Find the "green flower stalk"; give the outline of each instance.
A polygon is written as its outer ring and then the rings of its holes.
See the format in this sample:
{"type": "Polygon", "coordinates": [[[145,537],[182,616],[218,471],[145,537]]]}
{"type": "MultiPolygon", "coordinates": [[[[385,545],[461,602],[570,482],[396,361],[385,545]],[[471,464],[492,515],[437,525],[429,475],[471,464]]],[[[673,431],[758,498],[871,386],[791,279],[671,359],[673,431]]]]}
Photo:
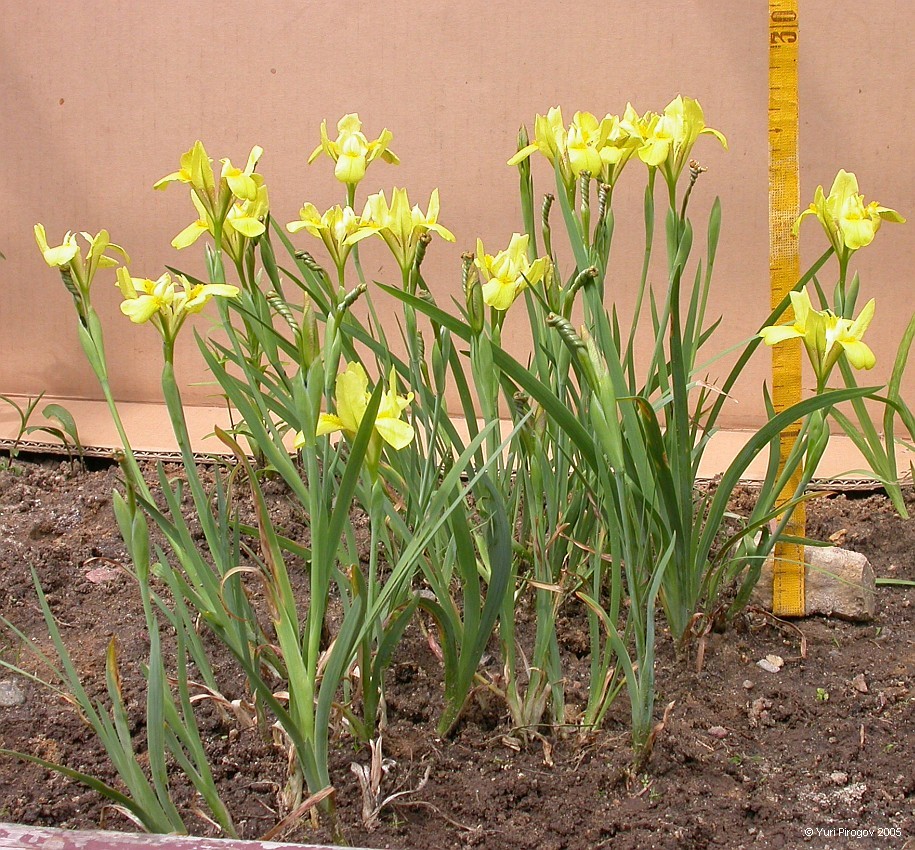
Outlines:
{"type": "Polygon", "coordinates": [[[101,323],[91,301],[91,288],[98,269],[116,267],[119,261],[105,253],[110,250],[120,255],[124,262],[129,262],[129,257],[123,248],[111,242],[108,231],[102,230],[94,236],[84,232],[80,235],[89,243],[89,250],[84,260],[76,235],[68,232],[59,246],[50,246],[47,240],[46,231],[42,223],[34,226],[36,242],[48,266],[58,268],[64,284],[71,296],[79,318],[78,331],[79,341],[102,390],[112,419],[115,424],[124,454],[124,463],[131,479],[132,486],[141,494],[148,495],[148,489],[131,448],[110,386],[104,340],[101,323]]]}
{"type": "MultiPolygon", "coordinates": [[[[865,204],[855,174],[840,169],[827,196],[819,185],[813,201],[794,223],[795,236],[804,218],[814,216],[820,223],[838,260],[838,278],[833,295],[834,312],[827,310],[825,294],[819,290],[823,310],[813,311],[807,294],[792,294],[796,316],[793,326],[763,329],[776,342],[791,335],[801,337],[811,357],[818,380],[818,391],[824,385],[832,366],[837,363],[848,388],[858,387],[853,370],[873,367],[874,355],[860,340],[874,313],[873,300],[869,301],[856,319],[852,319],[860,285],[857,273],[848,284],[848,271],[851,258],[859,250],[871,244],[883,221],[903,223],[906,219],[894,210],[873,201],[865,204]]],[[[864,401],[859,398],[851,401],[857,423],[838,409],[830,412],[867,461],[869,468],[881,481],[900,516],[908,516],[898,477],[895,452],[895,416],[900,416],[910,435],[915,435],[915,419],[900,395],[900,386],[915,332],[914,316],[900,342],[887,389],[881,435],[864,401]]]]}
{"type": "MultiPolygon", "coordinates": [[[[362,428],[370,406],[375,412],[364,460],[369,480],[367,506],[369,515],[371,543],[367,579],[363,579],[355,565],[349,581],[353,598],[363,600],[362,612],[374,611],[381,592],[378,565],[379,550],[383,542],[390,553],[391,547],[386,533],[385,491],[379,468],[382,450],[385,445],[398,451],[406,448],[415,440],[415,431],[411,424],[402,420],[401,415],[414,399],[412,391],[403,397],[397,393],[395,367],[390,370],[388,390],[381,393],[377,408],[372,407],[372,394],[368,389],[368,378],[361,364],[352,361],[337,377],[335,398],[336,414],[324,412],[319,415],[314,436],[321,436],[341,431],[353,442],[362,428]]],[[[379,658],[378,648],[384,641],[387,624],[380,618],[364,633],[359,650],[360,679],[363,701],[363,717],[360,737],[369,741],[373,736],[377,721],[384,721],[383,672],[387,662],[379,658]]],[[[301,431],[295,437],[294,448],[306,449],[309,442],[301,431]]]]}

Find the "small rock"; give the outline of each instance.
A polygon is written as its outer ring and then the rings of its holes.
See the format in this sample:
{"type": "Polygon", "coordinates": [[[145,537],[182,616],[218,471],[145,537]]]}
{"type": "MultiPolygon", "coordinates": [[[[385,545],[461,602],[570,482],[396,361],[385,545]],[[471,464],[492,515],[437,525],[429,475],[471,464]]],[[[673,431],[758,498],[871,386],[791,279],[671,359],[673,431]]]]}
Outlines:
{"type": "Polygon", "coordinates": [[[720,726],[713,726],[708,729],[708,734],[713,737],[719,739],[723,739],[728,735],[728,731],[724,727],[720,726]]]}
{"type": "Polygon", "coordinates": [[[770,716],[770,710],[772,707],[772,701],[765,698],[757,698],[748,708],[748,719],[752,728],[758,728],[762,726],[773,726],[774,724],[770,716]]]}
{"type": "MultiPolygon", "coordinates": [[[[818,614],[838,617],[854,621],[869,621],[873,619],[875,610],[875,579],[873,570],[868,560],[864,555],[837,547],[805,547],[805,616],[818,614]]],[[[773,560],[771,555],[763,565],[759,579],[751,597],[751,602],[768,610],[772,610],[773,570],[773,560]]]]}
{"type": "Polygon", "coordinates": [[[91,582],[97,584],[108,582],[120,576],[119,570],[102,567],[97,567],[87,571],[85,577],[91,582]]]}
{"type": "Polygon", "coordinates": [[[852,687],[857,691],[865,694],[869,692],[868,686],[865,680],[863,672],[855,676],[851,681],[852,687]]]}
{"type": "Polygon", "coordinates": [[[838,786],[845,786],[848,782],[848,774],[844,772],[840,771],[835,771],[830,774],[830,778],[833,783],[838,786]]]}
{"type": "Polygon", "coordinates": [[[0,682],[0,707],[11,707],[23,704],[25,701],[25,695],[21,688],[14,682],[10,680],[4,680],[0,682]]]}
{"type": "Polygon", "coordinates": [[[745,690],[752,690],[755,686],[753,681],[749,680],[744,680],[743,684],[742,685],[745,690]]]}
{"type": "Polygon", "coordinates": [[[757,666],[770,673],[778,673],[784,665],[784,661],[780,656],[771,654],[757,662],[757,666]]]}
{"type": "Polygon", "coordinates": [[[847,529],[843,528],[828,536],[829,541],[838,546],[843,546],[846,540],[847,534],[847,529]]]}

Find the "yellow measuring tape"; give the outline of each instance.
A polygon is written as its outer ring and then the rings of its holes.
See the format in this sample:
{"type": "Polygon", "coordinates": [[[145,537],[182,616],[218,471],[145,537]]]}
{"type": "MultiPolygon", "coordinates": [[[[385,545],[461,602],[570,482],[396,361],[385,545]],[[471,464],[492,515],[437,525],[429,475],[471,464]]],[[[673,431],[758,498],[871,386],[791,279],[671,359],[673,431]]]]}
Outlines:
{"type": "MultiPolygon", "coordinates": [[[[799,213],[798,110],[798,0],[769,0],[769,216],[771,305],[774,309],[796,284],[800,274],[798,243],[790,231],[799,213]]],[[[775,550],[772,605],[775,615],[801,616],[805,613],[804,547],[791,543],[779,543],[775,550]]],[[[801,339],[794,339],[772,347],[773,367],[772,400],[777,413],[801,400],[801,339]]],[[[791,536],[804,537],[805,511],[802,503],[795,508],[787,532],[791,536]]],[[[781,437],[781,457],[783,462],[798,436],[800,422],[786,428],[781,437]]],[[[799,468],[778,498],[780,505],[792,497],[799,483],[801,472],[799,468]]]]}

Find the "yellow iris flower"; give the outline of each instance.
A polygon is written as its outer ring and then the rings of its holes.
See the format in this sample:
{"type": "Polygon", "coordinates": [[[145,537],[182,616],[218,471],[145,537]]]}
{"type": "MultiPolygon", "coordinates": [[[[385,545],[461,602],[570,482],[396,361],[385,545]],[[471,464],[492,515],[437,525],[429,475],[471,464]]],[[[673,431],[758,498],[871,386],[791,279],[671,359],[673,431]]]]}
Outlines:
{"type": "Polygon", "coordinates": [[[253,146],[244,170],[234,167],[228,158],[222,159],[223,167],[220,177],[226,181],[234,196],[241,200],[255,201],[261,184],[256,181],[253,173],[258,161],[263,154],[263,149],[259,146],[253,146]]]}
{"type": "Polygon", "coordinates": [[[399,164],[399,158],[387,147],[394,136],[386,127],[377,139],[369,141],[362,131],[362,124],[356,112],[342,116],[337,125],[338,135],[336,140],[331,140],[327,133],[327,121],[321,121],[321,142],[308,158],[309,165],[323,152],[335,162],[335,176],[343,183],[354,185],[362,180],[369,164],[379,157],[391,164],[399,164]]]}
{"type": "Polygon", "coordinates": [[[299,213],[299,220],[287,223],[286,228],[292,234],[304,229],[323,241],[337,269],[342,269],[352,248],[352,243],[346,241],[363,226],[361,217],[356,214],[350,206],[342,208],[338,205],[331,208],[321,215],[313,203],[305,203],[299,213]]]}
{"type": "Polygon", "coordinates": [[[639,158],[649,166],[660,168],[669,186],[674,186],[687,163],[694,145],[700,135],[712,134],[727,151],[727,141],[723,134],[705,125],[703,110],[696,100],[678,95],[665,109],[661,116],[648,115],[645,120],[647,124],[643,131],[644,141],[638,152],[639,158]]]}
{"type": "Polygon", "coordinates": [[[539,150],[555,166],[558,160],[563,179],[567,184],[586,172],[599,179],[605,165],[601,150],[607,143],[613,129],[613,115],[600,120],[590,112],[576,112],[568,129],[563,122],[561,108],[555,107],[549,110],[546,116],[538,114],[535,118],[535,137],[533,142],[520,150],[508,160],[508,165],[516,165],[539,150]]]}
{"type": "Polygon", "coordinates": [[[577,179],[584,171],[589,173],[597,179],[602,171],[603,163],[600,152],[611,129],[609,116],[600,121],[591,113],[578,111],[574,116],[566,136],[566,149],[572,174],[577,179]]]}
{"type": "Polygon", "coordinates": [[[264,149],[257,145],[252,148],[244,170],[233,166],[229,158],[223,159],[219,183],[215,182],[210,160],[202,143],[198,140],[191,149],[181,156],[179,170],[162,178],[154,185],[154,189],[163,189],[173,182],[190,184],[192,201],[199,217],[172,239],[172,246],[179,249],[192,245],[204,233],[222,233],[223,247],[237,263],[244,253],[244,239],[260,236],[266,230],[264,222],[269,211],[269,200],[263,176],[254,171],[264,149]]]}
{"type": "Polygon", "coordinates": [[[130,263],[129,255],[122,247],[111,242],[108,231],[102,229],[94,236],[86,232],[78,234],[88,243],[88,251],[84,260],[76,234],[68,231],[65,235],[61,245],[52,247],[48,243],[45,227],[41,223],[34,225],[34,233],[37,244],[48,266],[69,270],[68,278],[86,298],[95,275],[99,268],[114,268],[120,261],[108,255],[107,251],[113,251],[121,255],[124,262],[130,263]]]}
{"type": "Polygon", "coordinates": [[[447,241],[454,242],[456,238],[450,231],[438,223],[439,205],[438,189],[434,189],[431,194],[427,213],[423,213],[417,204],[411,208],[406,190],[395,188],[392,194],[392,201],[389,207],[383,191],[369,196],[361,216],[362,227],[347,237],[346,243],[350,245],[369,236],[377,234],[384,240],[394,255],[403,273],[407,274],[413,265],[420,239],[426,232],[434,232],[447,241]]]}
{"type": "Polygon", "coordinates": [[[477,251],[474,263],[481,272],[484,279],[481,288],[483,300],[488,306],[500,311],[506,311],[525,287],[534,285],[542,279],[548,266],[549,259],[542,257],[530,263],[527,258],[529,235],[514,233],[507,249],[499,252],[494,256],[486,254],[481,240],[477,239],[477,251]]]}
{"type": "MultiPolygon", "coordinates": [[[[336,414],[320,413],[315,436],[341,431],[350,438],[354,437],[362,424],[371,394],[368,388],[368,378],[361,364],[349,361],[344,371],[337,376],[335,384],[335,396],[336,414]]],[[[398,395],[396,385],[396,370],[392,366],[389,377],[389,389],[382,394],[366,456],[366,462],[372,475],[376,475],[383,442],[397,450],[404,448],[413,441],[415,434],[413,427],[399,417],[414,398],[412,391],[405,396],[398,395]]],[[[303,432],[298,432],[294,439],[294,447],[300,450],[306,443],[303,432]]]]}
{"type": "Polygon", "coordinates": [[[181,274],[174,281],[169,273],[165,273],[156,280],[131,277],[126,267],[122,266],[117,269],[117,284],[124,298],[120,306],[121,312],[136,324],[151,322],[166,340],[173,340],[188,315],[200,312],[213,296],[235,297],[240,293],[237,287],[225,284],[192,284],[181,274]]]}
{"type": "Polygon", "coordinates": [[[264,233],[266,229],[264,222],[269,211],[269,196],[261,174],[252,174],[252,181],[256,187],[253,197],[249,199],[240,199],[230,207],[225,220],[226,228],[242,237],[249,238],[254,238],[264,233]]]}
{"type": "Polygon", "coordinates": [[[537,114],[535,118],[535,136],[533,142],[520,150],[508,160],[508,165],[512,166],[516,165],[539,150],[555,166],[557,159],[562,163],[565,157],[566,150],[565,146],[566,132],[560,107],[554,107],[549,109],[546,116],[537,114]]]}
{"type": "Polygon", "coordinates": [[[875,299],[869,300],[855,320],[835,316],[830,310],[818,311],[814,309],[806,290],[791,292],[790,296],[795,315],[795,322],[763,328],[759,334],[767,345],[772,346],[789,339],[800,338],[803,342],[820,385],[824,384],[840,355],[845,352],[850,364],[857,369],[869,370],[875,365],[876,359],[872,351],[863,341],[863,336],[873,318],[875,310],[875,299]]]}
{"type": "Polygon", "coordinates": [[[643,144],[642,124],[645,119],[639,117],[632,104],[628,102],[623,117],[612,115],[606,118],[609,128],[599,150],[602,162],[601,181],[614,187],[626,164],[643,144]]]}
{"type": "Polygon", "coordinates": [[[61,245],[54,247],[49,246],[44,226],[39,223],[34,226],[34,231],[36,242],[47,264],[52,267],[64,267],[70,264],[80,250],[75,234],[68,231],[65,235],[61,245]]]}
{"type": "Polygon", "coordinates": [[[797,235],[801,221],[808,215],[814,215],[820,222],[837,254],[846,258],[853,252],[871,243],[883,220],[899,223],[905,222],[905,218],[894,210],[881,206],[876,201],[864,205],[863,195],[859,194],[856,174],[839,170],[828,196],[824,194],[822,185],[817,187],[814,202],[799,217],[795,223],[793,233],[797,235]]]}
{"type": "Polygon", "coordinates": [[[171,182],[181,182],[190,184],[192,188],[206,194],[212,194],[215,190],[215,182],[210,159],[201,141],[197,140],[191,149],[181,156],[179,170],[163,177],[155,183],[153,188],[157,190],[164,190],[171,182]]]}
{"type": "MultiPolygon", "coordinates": [[[[256,187],[254,198],[249,200],[238,200],[229,206],[223,222],[223,246],[231,257],[236,261],[242,256],[244,247],[241,239],[254,238],[266,232],[265,220],[269,212],[269,199],[267,189],[260,174],[254,173],[249,178],[256,187]]],[[[198,194],[192,190],[191,199],[199,217],[181,231],[171,242],[172,246],[180,250],[193,244],[206,232],[214,234],[215,230],[211,212],[201,200],[198,194]]]]}

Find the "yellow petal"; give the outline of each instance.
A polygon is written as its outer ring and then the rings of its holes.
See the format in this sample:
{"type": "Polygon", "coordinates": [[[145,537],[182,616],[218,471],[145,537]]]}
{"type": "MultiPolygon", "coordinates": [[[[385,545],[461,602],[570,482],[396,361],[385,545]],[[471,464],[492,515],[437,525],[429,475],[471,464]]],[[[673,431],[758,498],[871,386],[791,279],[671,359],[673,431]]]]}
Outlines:
{"type": "Polygon", "coordinates": [[[522,161],[530,156],[539,149],[539,145],[535,143],[532,143],[521,149],[507,161],[507,165],[512,166],[519,164],[522,161]]]}
{"type": "Polygon", "coordinates": [[[792,234],[798,237],[800,224],[805,217],[809,215],[817,216],[817,207],[812,203],[807,209],[802,212],[795,222],[792,228],[792,234]]]}
{"type": "Polygon", "coordinates": [[[140,324],[145,323],[156,314],[163,302],[157,296],[151,295],[139,295],[138,297],[123,301],[120,306],[121,312],[129,318],[133,323],[140,324]]]}
{"type": "Polygon", "coordinates": [[[338,414],[345,430],[355,434],[358,430],[367,406],[369,395],[367,391],[368,385],[368,378],[362,366],[356,362],[350,362],[344,371],[337,376],[335,384],[335,395],[338,414]]]}
{"type": "Polygon", "coordinates": [[[728,150],[728,144],[725,136],[719,131],[709,127],[704,127],[700,132],[700,134],[710,134],[719,140],[725,150],[728,150]]]}
{"type": "MultiPolygon", "coordinates": [[[[320,436],[342,430],[347,430],[344,422],[337,416],[332,414],[322,413],[319,416],[316,431],[316,436],[320,436]]],[[[303,436],[303,445],[304,443],[304,434],[303,436]]]]}
{"type": "Polygon", "coordinates": [[[264,223],[258,219],[250,216],[227,217],[226,223],[234,230],[244,236],[250,238],[254,238],[264,233],[266,229],[264,223]]]}
{"type": "Polygon", "coordinates": [[[117,269],[116,273],[117,285],[125,299],[132,299],[137,297],[137,292],[132,279],[127,268],[122,266],[117,269]]]}
{"type": "Polygon", "coordinates": [[[777,326],[771,326],[764,328],[759,332],[759,336],[764,340],[765,344],[771,346],[792,338],[799,338],[805,336],[793,325],[781,325],[777,326]]]}
{"type": "Polygon", "coordinates": [[[177,249],[183,249],[193,244],[202,234],[207,232],[208,228],[205,222],[199,220],[190,224],[183,230],[172,240],[171,245],[177,249]]]}
{"type": "Polygon", "coordinates": [[[399,419],[391,418],[380,418],[376,420],[375,429],[384,440],[395,449],[399,450],[410,444],[414,438],[414,428],[408,423],[399,419]]]}
{"type": "MultiPolygon", "coordinates": [[[[250,175],[245,174],[237,169],[235,169],[223,174],[234,196],[243,200],[255,200],[257,195],[257,185],[250,175]]],[[[230,161],[225,160],[226,164],[230,161]]]]}
{"type": "Polygon", "coordinates": [[[848,359],[852,366],[857,369],[869,370],[875,365],[876,359],[871,349],[863,342],[859,340],[845,341],[842,345],[848,359]]]}
{"type": "Polygon", "coordinates": [[[493,308],[500,311],[506,311],[511,306],[515,299],[516,295],[516,289],[514,285],[502,279],[495,278],[482,285],[481,290],[484,303],[493,308]]]}
{"type": "Polygon", "coordinates": [[[906,219],[900,214],[894,210],[885,207],[877,206],[876,211],[880,218],[883,220],[899,223],[905,223],[906,219]]]}
{"type": "Polygon", "coordinates": [[[338,180],[347,184],[355,184],[360,182],[365,175],[366,167],[366,158],[362,155],[348,155],[344,153],[338,158],[334,171],[335,176],[338,180]]]}
{"type": "Polygon", "coordinates": [[[154,190],[165,190],[170,182],[183,181],[182,173],[178,171],[165,176],[156,182],[153,186],[154,190]]]}
{"type": "Polygon", "coordinates": [[[68,265],[80,250],[75,235],[68,232],[65,236],[62,245],[53,248],[48,245],[44,226],[37,223],[34,227],[35,239],[47,264],[52,267],[62,267],[68,265]]]}
{"type": "Polygon", "coordinates": [[[875,311],[875,299],[871,298],[864,307],[859,315],[852,324],[848,332],[850,336],[855,338],[860,339],[869,326],[873,318],[875,311]]]}
{"type": "Polygon", "coordinates": [[[857,219],[846,218],[840,221],[841,236],[845,246],[852,250],[857,250],[868,245],[873,241],[877,228],[875,222],[869,218],[857,219]]]}

